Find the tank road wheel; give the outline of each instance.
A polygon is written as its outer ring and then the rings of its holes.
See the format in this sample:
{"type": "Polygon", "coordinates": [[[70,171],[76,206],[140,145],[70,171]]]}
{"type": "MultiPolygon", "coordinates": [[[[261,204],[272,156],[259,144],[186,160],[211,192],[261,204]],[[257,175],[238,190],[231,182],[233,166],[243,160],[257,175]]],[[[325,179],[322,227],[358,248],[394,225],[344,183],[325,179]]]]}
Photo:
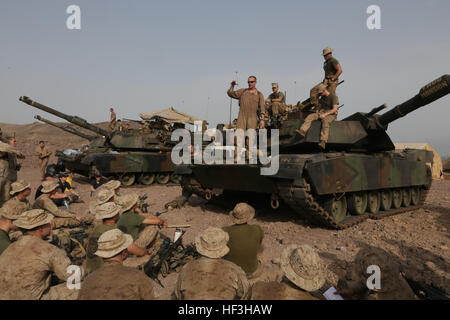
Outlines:
{"type": "Polygon", "coordinates": [[[366,212],[368,199],[366,192],[362,191],[363,192],[359,192],[351,193],[349,196],[347,200],[350,213],[354,215],[362,215],[366,212]]]}
{"type": "Polygon", "coordinates": [[[420,200],[420,193],[421,195],[420,188],[418,187],[412,187],[411,190],[411,205],[415,206],[419,204],[420,200]]]}
{"type": "Polygon", "coordinates": [[[176,184],[180,184],[181,182],[182,177],[179,175],[172,173],[170,176],[170,181],[176,184]]]}
{"type": "Polygon", "coordinates": [[[339,199],[334,198],[336,197],[331,197],[327,198],[324,202],[324,208],[327,212],[331,214],[337,223],[339,223],[346,217],[347,213],[347,199],[344,195],[339,199]]]}
{"type": "Polygon", "coordinates": [[[397,209],[401,207],[402,201],[402,190],[400,189],[394,189],[392,193],[392,207],[395,209],[397,209]]]}
{"type": "Polygon", "coordinates": [[[411,188],[406,188],[402,190],[402,204],[404,207],[408,207],[411,203],[411,188]]]}
{"type": "Polygon", "coordinates": [[[139,182],[144,185],[150,185],[154,183],[155,179],[155,174],[151,173],[142,173],[139,177],[139,182]]]}
{"type": "Polygon", "coordinates": [[[374,214],[379,213],[381,204],[381,201],[380,192],[376,191],[372,191],[368,193],[368,210],[369,212],[374,214]]]}
{"type": "Polygon", "coordinates": [[[392,197],[393,199],[392,191],[387,189],[382,191],[381,192],[381,210],[386,211],[390,210],[390,209],[392,205],[392,197]]]}
{"type": "Polygon", "coordinates": [[[124,174],[120,177],[120,181],[123,186],[130,186],[134,184],[135,180],[135,175],[132,173],[128,173],[124,174]]]}
{"type": "Polygon", "coordinates": [[[166,173],[159,173],[161,174],[157,174],[156,179],[159,184],[166,184],[168,183],[170,179],[170,175],[166,173]]]}

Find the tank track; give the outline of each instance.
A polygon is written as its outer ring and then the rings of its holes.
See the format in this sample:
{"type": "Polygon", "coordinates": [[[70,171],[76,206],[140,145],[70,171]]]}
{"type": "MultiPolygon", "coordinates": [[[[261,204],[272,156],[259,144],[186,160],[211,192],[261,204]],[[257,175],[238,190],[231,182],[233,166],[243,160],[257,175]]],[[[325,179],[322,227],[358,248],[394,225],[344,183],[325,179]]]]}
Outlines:
{"type": "Polygon", "coordinates": [[[284,202],[288,205],[295,211],[314,224],[326,227],[340,230],[348,228],[360,223],[370,218],[378,220],[390,216],[400,214],[405,212],[417,210],[423,206],[430,188],[421,188],[419,205],[410,206],[378,213],[377,214],[367,213],[357,216],[349,216],[338,223],[331,214],[321,207],[319,203],[310,192],[308,188],[300,187],[296,187],[291,184],[279,184],[280,195],[284,202]]]}
{"type": "MultiPolygon", "coordinates": [[[[429,185],[421,189],[420,200],[418,205],[399,208],[375,214],[369,213],[362,215],[357,215],[348,216],[340,222],[336,221],[333,216],[322,207],[319,202],[311,193],[309,188],[296,186],[290,181],[278,183],[279,195],[286,205],[287,205],[309,222],[320,227],[330,228],[340,230],[346,229],[363,222],[367,219],[374,219],[379,220],[389,216],[397,215],[402,213],[416,210],[423,207],[429,190],[429,185]]],[[[184,179],[182,185],[185,190],[192,194],[196,194],[204,198],[207,192],[198,182],[193,179],[184,179]]]]}

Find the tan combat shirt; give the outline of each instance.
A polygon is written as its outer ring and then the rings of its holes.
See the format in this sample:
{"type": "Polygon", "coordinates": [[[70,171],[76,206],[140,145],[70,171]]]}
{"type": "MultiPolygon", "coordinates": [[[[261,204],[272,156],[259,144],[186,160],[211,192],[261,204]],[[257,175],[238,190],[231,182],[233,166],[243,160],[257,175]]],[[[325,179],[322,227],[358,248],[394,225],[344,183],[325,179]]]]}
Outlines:
{"type": "Polygon", "coordinates": [[[3,204],[3,205],[0,209],[0,216],[2,212],[9,213],[14,215],[18,217],[24,212],[31,209],[31,206],[29,202],[25,198],[25,201],[20,201],[16,195],[15,197],[11,198],[3,204]]]}
{"type": "Polygon", "coordinates": [[[0,256],[0,300],[25,300],[40,299],[43,294],[50,286],[51,276],[54,272],[60,280],[66,280],[71,275],[66,271],[71,263],[64,250],[60,249],[44,240],[32,235],[25,235],[17,241],[11,244],[0,256]]]}
{"type": "Polygon", "coordinates": [[[44,160],[44,159],[45,157],[49,157],[52,153],[47,146],[44,145],[44,148],[40,149],[42,148],[38,145],[35,151],[38,156],[39,156],[39,160],[44,160]],[[44,157],[44,158],[40,158],[40,157],[44,157]]]}
{"type": "Polygon", "coordinates": [[[249,284],[244,271],[240,267],[229,261],[221,259],[214,259],[204,257],[190,262],[183,267],[179,275],[175,292],[176,295],[179,300],[223,300],[246,299],[249,292],[249,284]]]}
{"type": "Polygon", "coordinates": [[[75,215],[65,210],[61,209],[59,209],[49,196],[49,194],[42,194],[42,195],[38,197],[32,207],[34,209],[43,209],[49,212],[55,216],[55,217],[70,218],[75,218],[75,215]]]}
{"type": "Polygon", "coordinates": [[[108,261],[103,263],[102,267],[86,277],[81,286],[78,296],[78,300],[155,300],[157,297],[154,292],[154,282],[141,271],[133,268],[123,266],[121,263],[114,261],[108,261]]]}
{"type": "Polygon", "coordinates": [[[271,282],[265,282],[259,281],[253,285],[252,290],[251,300],[319,300],[307,292],[293,287],[285,283],[271,282]]]}

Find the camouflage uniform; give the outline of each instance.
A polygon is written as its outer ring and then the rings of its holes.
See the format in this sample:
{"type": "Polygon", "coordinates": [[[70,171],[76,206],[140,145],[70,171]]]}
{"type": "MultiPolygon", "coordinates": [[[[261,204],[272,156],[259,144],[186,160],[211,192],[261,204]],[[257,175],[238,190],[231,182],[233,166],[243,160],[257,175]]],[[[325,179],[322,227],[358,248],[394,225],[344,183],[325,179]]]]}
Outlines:
{"type": "Polygon", "coordinates": [[[269,105],[269,109],[272,111],[272,115],[277,115],[284,112],[286,107],[285,102],[285,94],[280,91],[276,92],[278,93],[271,93],[268,97],[271,101],[269,105]],[[282,98],[281,102],[272,102],[272,99],[277,99],[281,97],[282,98]]]}
{"type": "Polygon", "coordinates": [[[221,259],[214,259],[204,257],[190,262],[183,267],[179,275],[175,292],[176,295],[179,300],[225,300],[246,299],[249,292],[249,284],[244,271],[238,266],[231,262],[221,259]]]}
{"type": "Polygon", "coordinates": [[[8,200],[10,197],[10,184],[8,178],[9,165],[8,158],[8,153],[4,152],[0,152],[0,206],[2,206],[4,202],[8,200]]]}
{"type": "Polygon", "coordinates": [[[41,180],[45,180],[44,179],[46,168],[48,164],[50,156],[52,153],[47,146],[44,145],[44,148],[42,148],[38,145],[35,151],[36,153],[39,157],[39,165],[41,177],[41,180]]]}
{"type": "Polygon", "coordinates": [[[117,261],[105,261],[102,267],[88,276],[84,281],[79,292],[78,300],[156,300],[157,296],[154,292],[154,282],[141,271],[134,268],[126,267],[117,261]]]}
{"type": "MultiPolygon", "coordinates": [[[[299,130],[306,133],[309,129],[311,125],[312,121],[319,120],[321,113],[327,112],[332,109],[334,105],[338,105],[339,101],[338,97],[334,94],[330,92],[328,96],[321,97],[320,102],[320,109],[316,112],[309,115],[305,118],[304,122],[299,130]]],[[[325,118],[321,119],[322,124],[320,136],[320,141],[324,141],[326,143],[328,139],[329,135],[329,129],[332,122],[336,120],[337,116],[337,111],[335,114],[331,114],[326,116],[325,118]]]]}
{"type": "Polygon", "coordinates": [[[20,199],[16,196],[15,196],[10,199],[4,203],[4,204],[0,209],[0,214],[1,216],[1,212],[8,212],[8,213],[16,215],[18,217],[24,212],[31,209],[31,205],[27,199],[24,199],[24,201],[18,200],[20,199]]]}
{"type": "Polygon", "coordinates": [[[259,281],[253,285],[252,289],[251,300],[319,300],[312,296],[307,292],[293,287],[293,286],[286,283],[270,282],[265,282],[259,281]]]}
{"type": "Polygon", "coordinates": [[[81,223],[75,217],[75,215],[65,210],[58,208],[49,196],[49,194],[43,194],[38,197],[32,207],[34,209],[43,209],[49,212],[55,216],[54,220],[55,224],[55,228],[64,227],[76,226],[81,223]]]}
{"type": "MultiPolygon", "coordinates": [[[[27,199],[23,201],[19,200],[17,196],[14,196],[14,197],[5,202],[3,206],[0,209],[0,216],[2,212],[6,212],[10,214],[12,214],[18,217],[24,212],[31,209],[31,206],[27,199]]],[[[11,230],[9,233],[9,238],[12,240],[16,240],[22,236],[22,232],[18,230],[11,230]]]]}
{"type": "Polygon", "coordinates": [[[61,280],[66,281],[70,274],[66,272],[71,262],[64,251],[35,236],[30,235],[26,235],[9,246],[0,257],[0,293],[0,300],[32,300],[45,298],[66,299],[76,299],[78,291],[68,289],[65,283],[53,289],[50,286],[51,276],[53,272],[61,280]]]}

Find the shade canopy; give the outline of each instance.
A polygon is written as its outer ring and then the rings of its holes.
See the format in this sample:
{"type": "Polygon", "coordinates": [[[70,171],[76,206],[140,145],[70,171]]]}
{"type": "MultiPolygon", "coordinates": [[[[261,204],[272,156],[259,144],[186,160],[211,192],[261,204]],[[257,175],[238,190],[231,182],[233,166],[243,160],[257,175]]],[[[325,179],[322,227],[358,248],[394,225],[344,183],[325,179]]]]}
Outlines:
{"type": "Polygon", "coordinates": [[[149,120],[160,119],[165,121],[169,123],[185,123],[194,124],[194,121],[201,121],[203,120],[177,110],[170,106],[169,108],[157,111],[141,113],[138,115],[144,120],[149,120]]]}

